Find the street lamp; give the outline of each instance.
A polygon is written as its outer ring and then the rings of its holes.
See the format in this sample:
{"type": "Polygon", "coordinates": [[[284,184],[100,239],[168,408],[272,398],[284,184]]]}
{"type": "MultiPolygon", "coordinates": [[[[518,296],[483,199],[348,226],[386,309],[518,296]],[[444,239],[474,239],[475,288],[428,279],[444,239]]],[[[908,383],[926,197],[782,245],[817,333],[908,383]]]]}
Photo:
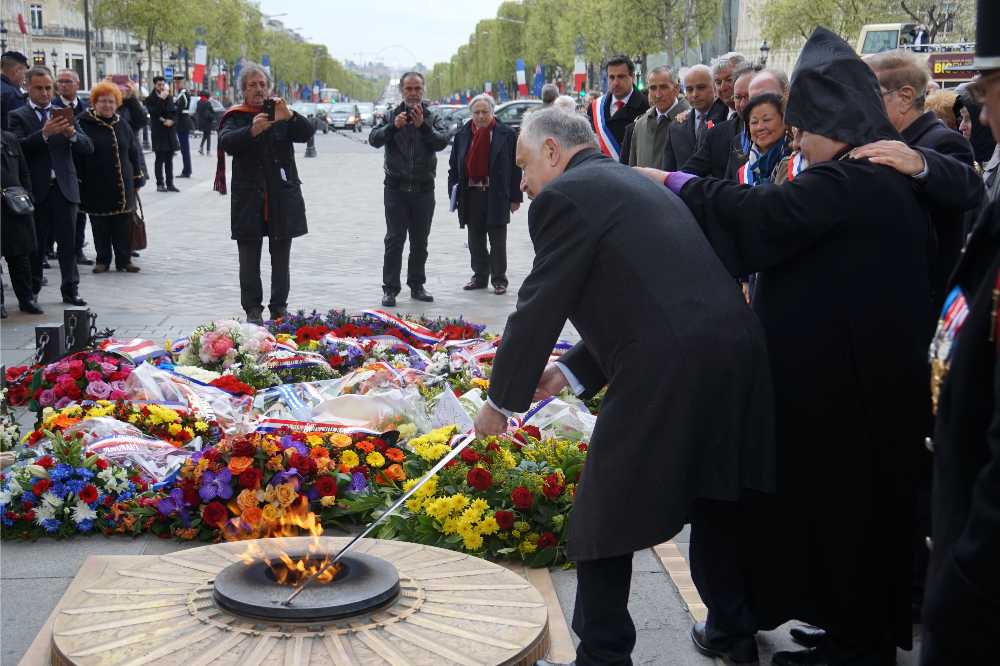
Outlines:
{"type": "Polygon", "coordinates": [[[761,56],[760,57],[760,61],[761,67],[766,66],[770,49],[770,47],[766,39],[764,39],[759,48],[761,56]]]}
{"type": "MultiPolygon", "coordinates": [[[[140,97],[142,93],[142,69],[143,61],[142,57],[143,49],[140,43],[135,50],[137,57],[138,89],[137,93],[140,97]]],[[[150,150],[151,147],[149,137],[148,122],[143,124],[142,131],[142,146],[143,150],[150,150]]],[[[142,101],[140,98],[140,104],[142,101]]]]}
{"type": "Polygon", "coordinates": [[[54,47],[51,53],[53,74],[57,73],[55,72],[58,68],[58,63],[57,59],[58,57],[58,53],[54,47]]]}

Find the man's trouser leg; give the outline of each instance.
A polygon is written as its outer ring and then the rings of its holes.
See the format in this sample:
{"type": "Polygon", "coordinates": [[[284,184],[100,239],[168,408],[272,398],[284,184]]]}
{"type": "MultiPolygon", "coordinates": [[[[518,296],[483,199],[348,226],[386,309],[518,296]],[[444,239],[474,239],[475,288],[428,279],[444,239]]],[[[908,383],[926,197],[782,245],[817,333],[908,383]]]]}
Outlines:
{"type": "Polygon", "coordinates": [[[189,176],[192,174],[192,167],[190,153],[190,133],[187,131],[182,132],[178,131],[178,138],[180,146],[180,151],[182,155],[182,175],[189,176]]]}
{"type": "Polygon", "coordinates": [[[85,239],[85,235],[87,220],[87,215],[82,212],[78,212],[76,219],[76,233],[75,242],[77,255],[82,255],[85,239]]]}
{"type": "Polygon", "coordinates": [[[121,269],[131,264],[131,244],[130,229],[132,214],[128,213],[113,216],[109,216],[109,226],[110,242],[114,252],[114,260],[116,268],[121,269]]]}
{"type": "Polygon", "coordinates": [[[78,205],[67,201],[58,187],[53,180],[46,202],[49,206],[49,222],[52,238],[57,246],[57,253],[61,276],[61,291],[63,296],[77,295],[79,276],[76,261],[76,221],[78,205]]]}
{"type": "Polygon", "coordinates": [[[269,239],[269,251],[271,266],[271,284],[269,309],[272,314],[284,313],[287,309],[287,301],[290,288],[290,250],[292,239],[269,239]]]}
{"type": "Polygon", "coordinates": [[[490,257],[487,245],[487,229],[486,225],[488,201],[486,191],[471,189],[467,193],[465,215],[473,280],[479,284],[485,285],[489,282],[490,272],[490,257]]]}
{"type": "Polygon", "coordinates": [[[577,649],[576,662],[579,666],[627,666],[632,664],[630,655],[636,640],[635,628],[627,607],[630,589],[633,553],[617,557],[577,562],[577,590],[572,626],[581,641],[577,649]]]}
{"type": "Polygon", "coordinates": [[[44,201],[36,202],[34,216],[36,231],[36,251],[31,254],[32,289],[35,294],[39,293],[41,289],[43,274],[42,264],[49,245],[51,221],[51,211],[50,202],[47,197],[44,201]]]}
{"type": "Polygon", "coordinates": [[[428,192],[414,192],[406,193],[410,200],[410,220],[409,235],[410,247],[407,271],[407,284],[412,289],[422,287],[426,281],[425,266],[428,254],[427,247],[435,204],[433,191],[428,192]]]}
{"type": "Polygon", "coordinates": [[[492,283],[494,287],[504,287],[508,286],[508,282],[506,274],[507,268],[506,242],[507,230],[507,225],[491,227],[487,229],[490,247],[489,252],[490,270],[492,283]]]}
{"type": "Polygon", "coordinates": [[[19,303],[23,305],[34,300],[34,295],[32,291],[31,270],[31,266],[30,255],[26,254],[10,256],[5,257],[7,265],[12,289],[19,303]]]}
{"type": "Polygon", "coordinates": [[[239,276],[241,295],[241,304],[244,310],[248,315],[261,313],[263,309],[262,303],[263,293],[260,271],[260,264],[263,238],[249,240],[238,240],[239,270],[239,276]]]}
{"type": "Polygon", "coordinates": [[[386,223],[386,234],[384,239],[383,290],[394,295],[398,294],[401,288],[400,277],[402,253],[410,223],[410,208],[404,193],[387,187],[384,192],[384,200],[386,223]]]}

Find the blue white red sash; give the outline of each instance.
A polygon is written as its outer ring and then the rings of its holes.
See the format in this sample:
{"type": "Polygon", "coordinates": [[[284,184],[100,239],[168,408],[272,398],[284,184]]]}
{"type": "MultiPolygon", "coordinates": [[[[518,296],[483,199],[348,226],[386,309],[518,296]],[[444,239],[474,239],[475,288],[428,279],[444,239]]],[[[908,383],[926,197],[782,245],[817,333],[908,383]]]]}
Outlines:
{"type": "Polygon", "coordinates": [[[609,94],[607,93],[592,102],[592,121],[595,133],[598,139],[599,145],[602,152],[616,161],[620,159],[621,146],[608,126],[608,120],[605,109],[605,101],[609,98],[609,94]]]}
{"type": "Polygon", "coordinates": [[[803,157],[801,152],[796,152],[788,162],[787,180],[790,181],[794,179],[799,173],[806,168],[807,164],[803,157]]]}
{"type": "Polygon", "coordinates": [[[120,356],[137,365],[147,360],[168,354],[163,346],[153,341],[145,339],[134,339],[124,340],[111,338],[102,342],[98,347],[103,351],[120,356]]]}
{"type": "Polygon", "coordinates": [[[421,325],[402,319],[384,311],[378,310],[364,310],[362,314],[376,319],[383,322],[397,327],[409,333],[422,342],[433,345],[442,342],[442,336],[421,325]]]}
{"type": "Polygon", "coordinates": [[[281,349],[265,353],[261,363],[270,370],[284,370],[317,367],[323,367],[330,368],[329,364],[323,356],[317,353],[302,351],[290,351],[286,349],[281,349]]]}
{"type": "Polygon", "coordinates": [[[322,422],[272,418],[264,418],[257,422],[255,432],[272,432],[284,430],[290,430],[296,432],[336,432],[348,434],[380,435],[380,432],[366,428],[331,422],[322,422]]]}

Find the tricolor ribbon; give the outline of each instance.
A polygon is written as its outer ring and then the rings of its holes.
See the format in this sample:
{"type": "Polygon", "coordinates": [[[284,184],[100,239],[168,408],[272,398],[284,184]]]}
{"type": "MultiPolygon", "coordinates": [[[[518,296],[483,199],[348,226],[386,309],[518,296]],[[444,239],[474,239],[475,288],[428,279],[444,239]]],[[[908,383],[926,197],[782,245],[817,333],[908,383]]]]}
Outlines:
{"type": "Polygon", "coordinates": [[[120,356],[137,365],[147,360],[168,354],[163,346],[150,340],[137,338],[128,340],[121,340],[112,338],[102,342],[99,347],[102,351],[120,356]]]}
{"type": "Polygon", "coordinates": [[[614,135],[607,126],[607,120],[604,101],[608,99],[607,93],[592,102],[592,121],[602,153],[612,158],[617,162],[620,158],[620,153],[621,147],[614,135]]]}
{"type": "Polygon", "coordinates": [[[442,336],[421,325],[400,318],[384,311],[378,310],[364,310],[362,314],[376,319],[383,322],[397,327],[409,333],[422,342],[433,345],[442,342],[442,336]]]}

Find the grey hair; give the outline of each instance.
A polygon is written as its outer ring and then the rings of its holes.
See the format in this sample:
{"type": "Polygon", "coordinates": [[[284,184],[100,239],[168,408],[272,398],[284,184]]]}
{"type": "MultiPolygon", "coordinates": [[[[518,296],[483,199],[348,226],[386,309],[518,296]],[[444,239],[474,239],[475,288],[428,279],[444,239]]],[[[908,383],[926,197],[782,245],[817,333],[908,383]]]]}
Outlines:
{"type": "Polygon", "coordinates": [[[43,65],[36,64],[31,67],[25,74],[24,80],[26,85],[30,86],[32,79],[37,76],[49,76],[50,78],[54,78],[50,69],[43,65]]]}
{"type": "Polygon", "coordinates": [[[568,95],[561,95],[555,99],[552,105],[554,107],[569,113],[576,113],[576,100],[572,97],[568,95]]]}
{"type": "Polygon", "coordinates": [[[654,68],[649,71],[647,77],[657,74],[666,74],[671,82],[678,83],[679,81],[679,75],[669,65],[662,65],[654,68]]]}
{"type": "Polygon", "coordinates": [[[259,64],[251,62],[247,62],[242,66],[238,81],[238,86],[240,91],[245,91],[247,81],[251,75],[258,74],[264,76],[267,81],[269,90],[272,85],[272,80],[268,71],[259,64]]]}
{"type": "Polygon", "coordinates": [[[495,101],[492,96],[486,93],[481,93],[472,98],[468,105],[468,107],[471,111],[474,105],[478,102],[486,102],[492,115],[496,105],[495,101]]]}
{"type": "Polygon", "coordinates": [[[78,84],[80,80],[79,74],[75,70],[71,69],[63,69],[58,71],[58,75],[60,76],[63,74],[71,74],[78,84]]]}
{"type": "Polygon", "coordinates": [[[780,85],[783,95],[787,96],[789,88],[789,77],[783,70],[774,68],[765,68],[756,73],[755,78],[763,74],[767,74],[773,77],[780,85]]]}
{"type": "Polygon", "coordinates": [[[551,105],[560,94],[557,86],[552,83],[545,83],[541,89],[541,101],[547,105],[551,105]]]}
{"type": "Polygon", "coordinates": [[[703,64],[696,64],[687,69],[685,73],[685,79],[693,73],[702,72],[708,75],[711,80],[713,75],[711,69],[707,66],[703,64]]]}
{"type": "Polygon", "coordinates": [[[553,138],[564,150],[582,146],[597,148],[596,138],[588,120],[580,114],[569,113],[557,107],[548,107],[539,109],[525,116],[522,124],[521,135],[527,143],[536,146],[547,138],[553,138]]]}
{"type": "Polygon", "coordinates": [[[750,64],[745,56],[737,52],[729,52],[720,56],[713,62],[712,69],[712,73],[713,77],[719,74],[722,69],[727,68],[734,70],[740,69],[745,65],[750,64]]]}

